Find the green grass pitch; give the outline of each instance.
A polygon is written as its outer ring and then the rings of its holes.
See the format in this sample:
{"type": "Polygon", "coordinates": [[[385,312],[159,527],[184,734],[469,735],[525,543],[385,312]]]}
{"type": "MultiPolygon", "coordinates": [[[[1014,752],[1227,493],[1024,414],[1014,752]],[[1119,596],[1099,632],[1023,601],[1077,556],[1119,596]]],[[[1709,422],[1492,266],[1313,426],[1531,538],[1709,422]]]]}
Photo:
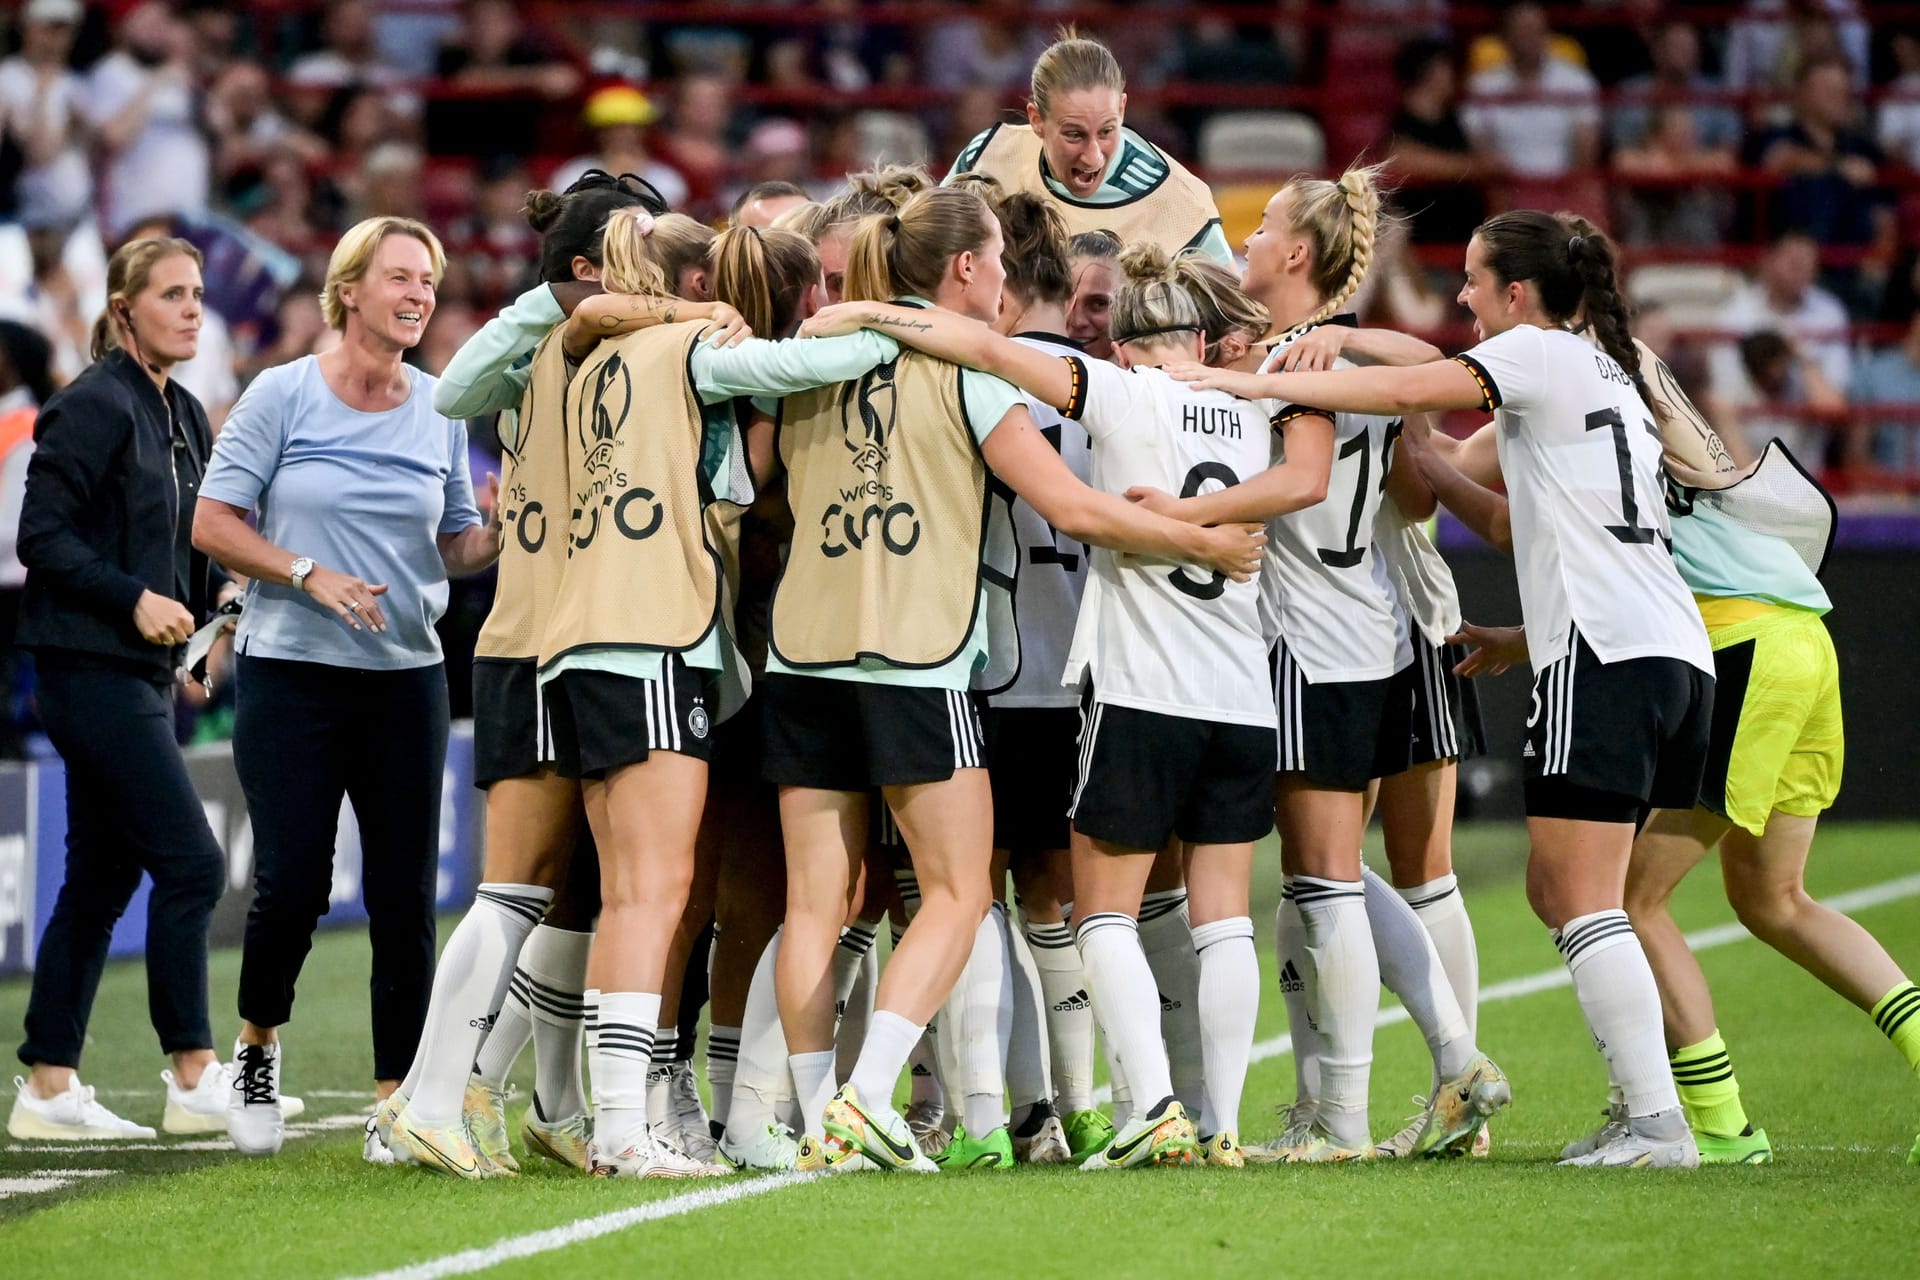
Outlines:
{"type": "MultiPolygon", "coordinates": [[[[358,1277],[399,1270],[414,1280],[468,1273],[513,1277],[646,1273],[673,1276],[1013,1275],[1025,1278],[1240,1273],[1279,1276],[1920,1276],[1914,1229],[1920,1171],[1903,1163],[1920,1121],[1920,1084],[1864,1016],[1753,939],[1729,938],[1702,953],[1750,1113],[1774,1138],[1776,1166],[1649,1173],[1557,1170],[1551,1160],[1563,1142],[1595,1125],[1605,1079],[1569,988],[1492,999],[1482,1007],[1480,1041],[1513,1078],[1517,1101],[1496,1125],[1492,1160],[1351,1167],[1159,1170],[1091,1177],[1068,1170],[1019,1170],[920,1177],[861,1175],[767,1187],[764,1179],[668,1185],[596,1182],[532,1159],[523,1178],[463,1185],[417,1170],[362,1165],[357,1124],[368,1085],[365,938],[354,932],[322,936],[304,973],[297,1021],[288,1029],[287,1091],[307,1096],[313,1129],[268,1163],[166,1140],[149,1150],[53,1151],[0,1143],[0,1277],[358,1277]]],[[[1463,827],[1457,854],[1480,942],[1483,988],[1559,968],[1556,953],[1523,901],[1524,836],[1516,826],[1463,827]]],[[[157,1126],[163,1099],[139,965],[112,965],[102,989],[83,1075],[118,1112],[157,1126]]],[[[1816,843],[1809,887],[1821,898],[1912,878],[1920,868],[1920,827],[1834,825],[1816,843]]],[[[1417,1033],[1404,1021],[1380,1030],[1373,1080],[1376,1134],[1396,1129],[1429,1070],[1417,1033]]],[[[1920,883],[1855,913],[1912,973],[1920,973],[1920,883]]],[[[1269,1138],[1292,1086],[1289,1058],[1258,1060],[1249,1077],[1242,1137],[1269,1138]]],[[[1676,908],[1685,929],[1707,929],[1732,919],[1710,865],[1686,884],[1676,908]]],[[[237,954],[214,956],[216,1033],[230,1036],[237,954]]],[[[1277,859],[1263,849],[1254,913],[1269,920],[1278,885],[1277,859]]],[[[17,1037],[27,986],[0,983],[0,1028],[17,1037]]],[[[1259,1023],[1263,1040],[1285,1032],[1285,1013],[1269,972],[1259,1023]]]]}

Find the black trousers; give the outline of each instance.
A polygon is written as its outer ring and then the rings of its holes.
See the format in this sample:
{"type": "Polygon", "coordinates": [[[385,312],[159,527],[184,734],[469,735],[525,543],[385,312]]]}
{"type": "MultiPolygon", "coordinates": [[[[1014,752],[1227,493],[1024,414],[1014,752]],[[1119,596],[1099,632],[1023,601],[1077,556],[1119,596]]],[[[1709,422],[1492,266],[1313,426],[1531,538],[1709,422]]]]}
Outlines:
{"type": "Polygon", "coordinates": [[[225,885],[225,860],[188,776],[175,736],[170,681],[99,662],[48,654],[39,658],[37,696],[43,727],[64,761],[68,821],[65,876],[38,952],[19,1057],[24,1063],[77,1067],[114,926],[146,874],[151,877],[145,945],[150,1017],[166,1054],[213,1047],[208,1011],[207,936],[209,919],[225,885]]]}
{"type": "Polygon", "coordinates": [[[444,765],[449,731],[448,693],[443,665],[396,671],[366,671],[298,661],[241,656],[236,675],[235,759],[254,830],[255,892],[246,927],[239,992],[239,1014],[256,1025],[275,1028],[291,1021],[296,986],[318,919],[328,911],[341,799],[351,800],[361,840],[363,897],[372,945],[371,1002],[375,1079],[404,1078],[417,1049],[430,996],[435,954],[435,887],[444,765]]]}

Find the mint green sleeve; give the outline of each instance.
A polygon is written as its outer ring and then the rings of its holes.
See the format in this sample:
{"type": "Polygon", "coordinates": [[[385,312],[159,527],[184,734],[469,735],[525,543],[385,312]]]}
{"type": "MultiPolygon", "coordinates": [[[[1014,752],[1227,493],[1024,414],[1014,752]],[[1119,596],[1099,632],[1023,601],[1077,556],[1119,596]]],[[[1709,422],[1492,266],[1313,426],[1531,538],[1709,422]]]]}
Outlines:
{"type": "Polygon", "coordinates": [[[995,129],[989,127],[973,137],[958,156],[942,181],[942,185],[951,185],[959,175],[972,171],[995,129]]]}
{"type": "Polygon", "coordinates": [[[543,284],[523,294],[464,343],[449,362],[433,393],[435,411],[448,418],[467,419],[493,412],[519,409],[529,377],[527,368],[513,366],[534,349],[549,332],[566,318],[550,289],[543,284]]]}
{"type": "Polygon", "coordinates": [[[982,443],[1012,408],[1025,403],[1025,395],[1012,384],[994,375],[964,367],[961,371],[961,392],[968,423],[977,443],[982,443]]]}
{"type": "Polygon", "coordinates": [[[1199,251],[1224,266],[1231,268],[1236,266],[1233,252],[1225,236],[1221,220],[1217,217],[1186,247],[1199,251]]]}
{"type": "Polygon", "coordinates": [[[899,354],[899,346],[892,339],[866,329],[852,334],[825,339],[749,340],[732,347],[719,347],[709,340],[695,344],[689,358],[690,374],[703,402],[711,405],[737,397],[778,397],[819,386],[850,380],[899,354]]]}

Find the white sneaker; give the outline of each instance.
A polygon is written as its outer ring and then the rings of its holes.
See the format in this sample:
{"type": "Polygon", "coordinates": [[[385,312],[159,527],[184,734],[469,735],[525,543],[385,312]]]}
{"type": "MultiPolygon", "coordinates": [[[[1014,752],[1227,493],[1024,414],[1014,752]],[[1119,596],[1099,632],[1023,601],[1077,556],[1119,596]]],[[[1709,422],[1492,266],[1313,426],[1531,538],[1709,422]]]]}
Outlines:
{"type": "Polygon", "coordinates": [[[737,1141],[732,1130],[725,1133],[717,1145],[717,1155],[737,1168],[769,1171],[783,1171],[795,1168],[800,1146],[788,1127],[776,1121],[764,1126],[759,1132],[747,1135],[737,1141]]]}
{"type": "Polygon", "coordinates": [[[596,1138],[590,1149],[590,1172],[592,1176],[606,1178],[704,1178],[725,1176],[733,1171],[725,1166],[696,1160],[656,1134],[648,1132],[636,1142],[617,1151],[602,1150],[596,1138]]]}
{"type": "MultiPolygon", "coordinates": [[[[205,1068],[197,1085],[192,1089],[180,1089],[172,1071],[164,1070],[159,1074],[168,1088],[162,1130],[171,1134],[224,1133],[226,1111],[230,1095],[233,1073],[231,1064],[215,1062],[205,1068]]],[[[303,1099],[283,1096],[281,1102],[283,1119],[290,1122],[305,1112],[303,1099]]]]}
{"type": "Polygon", "coordinates": [[[285,1122],[280,1103],[281,1049],[280,1044],[252,1045],[236,1043],[232,1066],[226,1122],[228,1135],[242,1154],[263,1157],[276,1155],[284,1143],[285,1122]]]}
{"type": "Polygon", "coordinates": [[[670,1136],[678,1148],[695,1159],[705,1162],[715,1162],[717,1155],[717,1144],[713,1137],[709,1119],[699,1094],[691,1062],[676,1062],[670,1069],[668,1085],[670,1136]]]}
{"type": "Polygon", "coordinates": [[[1629,1119],[1620,1136],[1586,1154],[1560,1161],[1560,1165],[1573,1167],[1638,1168],[1697,1168],[1701,1162],[1697,1144],[1681,1112],[1674,1110],[1650,1117],[1629,1119]]]}
{"type": "Polygon", "coordinates": [[[1560,1153],[1559,1162],[1566,1162],[1586,1156],[1603,1146],[1616,1141],[1625,1134],[1628,1122],[1628,1113],[1624,1103],[1610,1103],[1605,1113],[1606,1119],[1600,1128],[1588,1135],[1567,1144],[1560,1153]]]}
{"type": "Polygon", "coordinates": [[[377,1116],[369,1116],[364,1126],[363,1143],[363,1160],[369,1164],[382,1165],[393,1165],[400,1162],[394,1151],[390,1149],[380,1130],[377,1116]]]}
{"type": "Polygon", "coordinates": [[[411,1156],[396,1144],[392,1134],[393,1124],[405,1108],[407,1100],[404,1094],[397,1089],[385,1099],[376,1103],[373,1114],[366,1125],[363,1146],[363,1159],[368,1163],[383,1165],[411,1163],[411,1156]]]}
{"type": "Polygon", "coordinates": [[[1017,1162],[1038,1165],[1062,1164],[1071,1163],[1072,1153],[1058,1115],[1048,1115],[1036,1133],[1030,1137],[1013,1136],[1014,1156],[1017,1162]]]}
{"type": "Polygon", "coordinates": [[[8,1134],[18,1140],[54,1141],[154,1139],[157,1135],[154,1129],[125,1120],[111,1112],[95,1100],[95,1089],[82,1084],[75,1075],[66,1090],[52,1098],[43,1099],[34,1094],[24,1078],[15,1076],[16,1097],[8,1123],[8,1134]]]}

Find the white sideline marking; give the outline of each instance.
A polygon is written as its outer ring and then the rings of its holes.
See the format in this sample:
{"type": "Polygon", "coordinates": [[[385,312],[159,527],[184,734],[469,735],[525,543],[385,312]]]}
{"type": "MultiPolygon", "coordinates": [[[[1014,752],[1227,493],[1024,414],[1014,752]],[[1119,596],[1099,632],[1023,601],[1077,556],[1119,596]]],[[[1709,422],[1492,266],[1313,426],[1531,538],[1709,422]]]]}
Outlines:
{"type": "Polygon", "coordinates": [[[71,1185],[77,1179],[94,1178],[111,1176],[118,1171],[99,1169],[32,1170],[22,1177],[0,1178],[0,1200],[18,1195],[44,1193],[59,1190],[71,1185]]]}
{"type": "MultiPolygon", "coordinates": [[[[1820,901],[1831,909],[1848,914],[1920,895],[1920,873],[1840,893],[1820,901]]],[[[1479,999],[1480,1006],[1571,986],[1571,972],[1563,965],[1482,988],[1479,999]]],[[[1736,921],[1686,933],[1685,938],[1690,950],[1696,953],[1751,938],[1751,934],[1736,921]]],[[[1289,1054],[1292,1046],[1290,1035],[1284,1034],[1254,1043],[1249,1065],[1289,1054]]],[[[1410,1020],[1410,1016],[1403,1006],[1395,1005],[1382,1008],[1376,1016],[1375,1027],[1383,1027],[1410,1020]]],[[[1096,1102],[1111,1101],[1110,1085],[1099,1086],[1094,1093],[1096,1102]]]]}
{"type": "Polygon", "coordinates": [[[736,1181],[580,1220],[562,1226],[507,1239],[429,1261],[364,1276],[357,1280],[433,1280],[478,1272],[506,1262],[562,1249],[649,1221],[677,1216],[782,1189],[814,1178],[814,1174],[789,1173],[736,1181]]]}
{"type": "MultiPolygon", "coordinates": [[[[405,1267],[354,1278],[358,1280],[435,1280],[482,1271],[506,1262],[559,1250],[646,1222],[684,1214],[781,1189],[818,1175],[783,1174],[731,1183],[593,1217],[405,1267]]],[[[1920,875],[1911,875],[1835,895],[1822,901],[1829,907],[1846,913],[1920,895],[1920,875]]],[[[1478,1001],[1482,1006],[1572,985],[1564,965],[1484,988],[1478,1001]]],[[[1686,934],[1689,947],[1696,952],[1722,946],[1751,936],[1736,922],[1686,934]]],[[[1255,1043],[1251,1058],[1256,1063],[1289,1053],[1291,1037],[1284,1035],[1255,1043]]],[[[1397,1006],[1380,1010],[1375,1026],[1392,1025],[1410,1018],[1403,1008],[1397,1006]]],[[[1097,1100],[1110,1100],[1110,1091],[1103,1085],[1096,1093],[1097,1100]]]]}

